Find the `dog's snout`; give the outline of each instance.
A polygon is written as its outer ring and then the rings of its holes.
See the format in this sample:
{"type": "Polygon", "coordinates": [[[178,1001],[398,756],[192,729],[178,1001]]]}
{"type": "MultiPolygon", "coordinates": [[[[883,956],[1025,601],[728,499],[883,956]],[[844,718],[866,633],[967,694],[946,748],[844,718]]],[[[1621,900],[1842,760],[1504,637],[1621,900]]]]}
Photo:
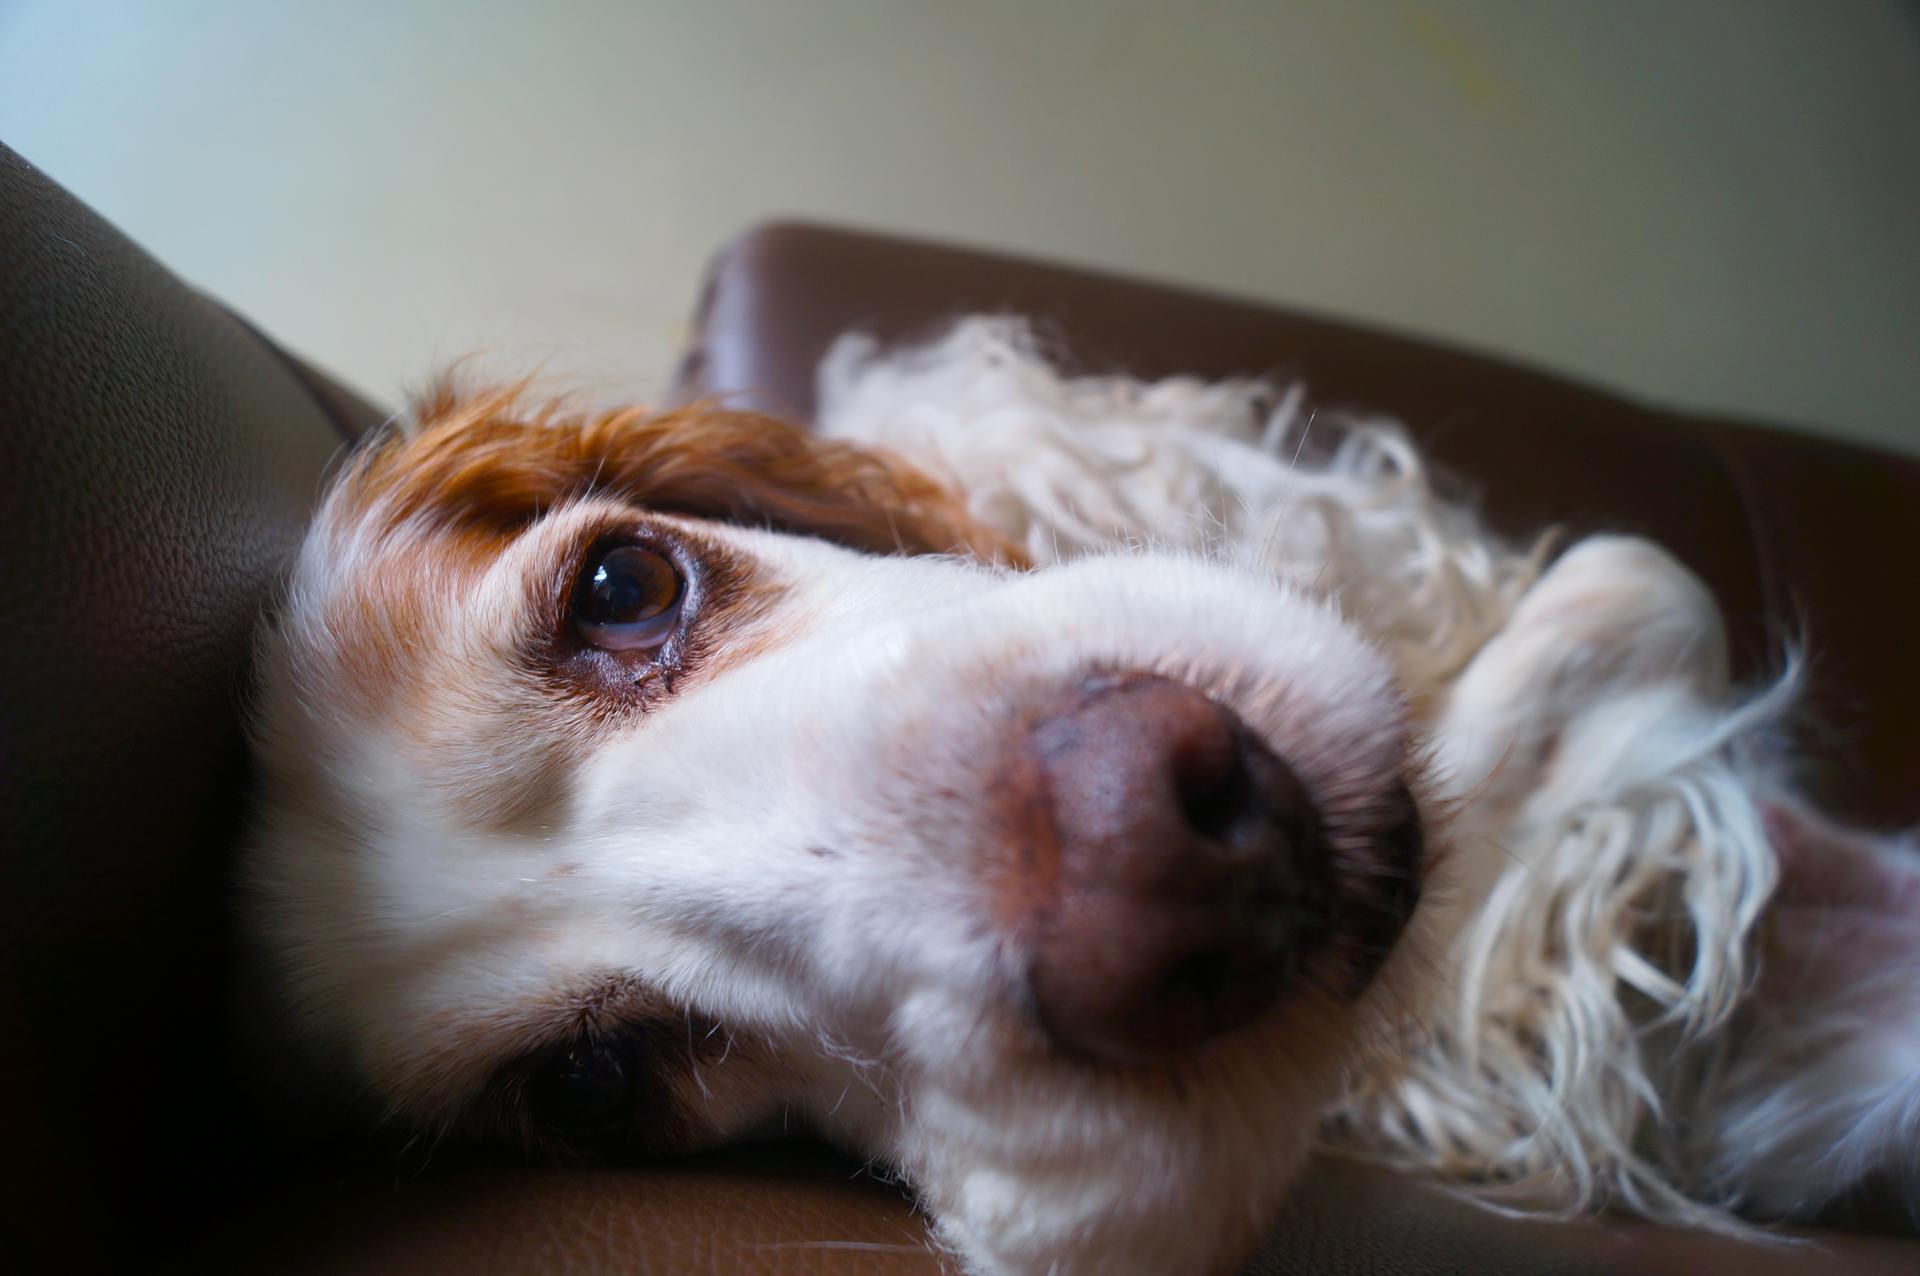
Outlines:
{"type": "Polygon", "coordinates": [[[1156,675],[1136,673],[1093,678],[1035,716],[1021,743],[1030,834],[1048,843],[1043,886],[1029,889],[1030,989],[1040,1022],[1061,1047],[1093,1057],[1127,1063],[1171,1056],[1248,1020],[1272,1002],[1319,935],[1324,857],[1317,851],[1317,817],[1303,783],[1236,714],[1190,686],[1156,675]]]}

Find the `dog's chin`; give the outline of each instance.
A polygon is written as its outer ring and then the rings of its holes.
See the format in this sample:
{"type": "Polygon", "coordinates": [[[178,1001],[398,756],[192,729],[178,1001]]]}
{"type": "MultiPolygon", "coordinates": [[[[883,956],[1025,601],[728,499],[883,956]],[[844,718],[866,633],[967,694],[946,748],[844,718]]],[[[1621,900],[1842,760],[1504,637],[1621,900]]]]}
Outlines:
{"type": "Polygon", "coordinates": [[[1232,1271],[1257,1245],[1306,1158],[1322,1111],[1337,1089],[1363,1009],[1307,989],[1287,997],[1260,1018],[1176,1058],[1148,1064],[1109,1065],[1060,1054],[1011,1051],[962,1006],[931,995],[902,1008],[902,1039],[928,1044],[904,1062],[913,1074],[890,1135],[891,1157],[916,1184],[941,1237],[974,1272],[1012,1276],[1143,1271],[1202,1276],[1232,1271]],[[953,1042],[973,1042],[976,1052],[950,1048],[953,1042]]]}

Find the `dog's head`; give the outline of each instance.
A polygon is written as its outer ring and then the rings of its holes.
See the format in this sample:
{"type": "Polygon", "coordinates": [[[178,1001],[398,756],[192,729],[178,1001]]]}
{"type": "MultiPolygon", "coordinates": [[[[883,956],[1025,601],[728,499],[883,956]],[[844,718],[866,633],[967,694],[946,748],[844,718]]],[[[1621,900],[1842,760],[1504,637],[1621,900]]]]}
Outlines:
{"type": "Polygon", "coordinates": [[[881,456],[751,415],[529,412],[503,394],[432,401],[417,424],[361,451],[328,495],[263,650],[258,729],[266,796],[249,872],[254,933],[271,948],[297,1039],[409,1124],[507,1139],[555,1154],[708,1145],[790,1117],[903,1167],[968,1260],[987,1270],[1209,1270],[1248,1248],[1302,1158],[1319,1110],[1381,1013],[1388,959],[1418,897],[1424,835],[1405,718],[1387,663],[1327,607],[1250,571],[1145,553],[1035,570],[937,483],[881,456]]]}

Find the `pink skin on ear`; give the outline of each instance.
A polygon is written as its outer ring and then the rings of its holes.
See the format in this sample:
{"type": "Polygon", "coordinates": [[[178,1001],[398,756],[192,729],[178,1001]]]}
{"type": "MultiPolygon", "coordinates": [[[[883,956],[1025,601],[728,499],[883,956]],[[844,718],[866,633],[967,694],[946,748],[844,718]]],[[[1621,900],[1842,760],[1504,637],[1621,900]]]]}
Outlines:
{"type": "Polygon", "coordinates": [[[1920,970],[1920,851],[1911,840],[1859,832],[1834,825],[1804,809],[1771,803],[1765,809],[1766,828],[1781,865],[1781,882],[1772,904],[1768,951],[1772,961],[1764,979],[1770,995],[1795,1000],[1820,998],[1827,991],[1850,987],[1902,967],[1920,970]]]}

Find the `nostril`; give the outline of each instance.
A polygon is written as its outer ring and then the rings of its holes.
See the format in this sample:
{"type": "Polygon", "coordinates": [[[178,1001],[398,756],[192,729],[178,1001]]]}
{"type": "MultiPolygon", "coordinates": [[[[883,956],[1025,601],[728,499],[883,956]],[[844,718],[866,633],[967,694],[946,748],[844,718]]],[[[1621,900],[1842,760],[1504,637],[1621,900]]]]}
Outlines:
{"type": "Polygon", "coordinates": [[[1245,806],[1247,793],[1244,775],[1238,772],[1224,776],[1209,777],[1199,783],[1183,782],[1179,784],[1178,797],[1181,814],[1187,826],[1204,837],[1220,841],[1227,836],[1245,806]]]}
{"type": "Polygon", "coordinates": [[[1223,948],[1215,948],[1192,955],[1174,965],[1162,980],[1160,993],[1163,998],[1175,1001],[1189,1001],[1202,1007],[1217,1004],[1231,988],[1235,979],[1237,962],[1231,952],[1223,948]]]}
{"type": "Polygon", "coordinates": [[[1248,774],[1231,742],[1224,748],[1191,749],[1176,759],[1173,774],[1176,798],[1182,819],[1191,830],[1211,840],[1225,840],[1246,811],[1250,798],[1248,774]]]}

